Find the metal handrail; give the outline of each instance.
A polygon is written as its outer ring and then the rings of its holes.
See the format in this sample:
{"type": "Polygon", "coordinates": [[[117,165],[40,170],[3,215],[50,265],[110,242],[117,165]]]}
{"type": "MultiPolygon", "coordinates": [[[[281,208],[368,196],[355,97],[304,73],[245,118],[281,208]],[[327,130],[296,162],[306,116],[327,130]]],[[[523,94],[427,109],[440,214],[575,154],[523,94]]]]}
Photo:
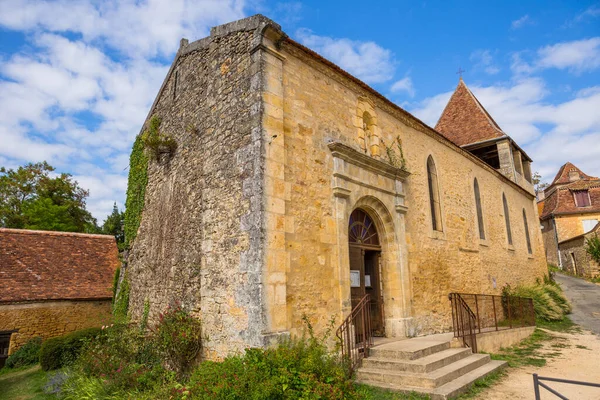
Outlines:
{"type": "Polygon", "coordinates": [[[453,299],[459,299],[465,302],[470,313],[475,316],[475,328],[478,334],[493,330],[497,331],[505,329],[510,329],[520,327],[535,326],[535,315],[533,301],[531,298],[503,295],[470,294],[462,293],[450,293],[449,298],[452,303],[453,317],[453,325],[455,334],[458,338],[457,322],[461,322],[457,319],[457,309],[453,299]]]}
{"type": "Polygon", "coordinates": [[[348,365],[350,375],[357,367],[361,363],[362,359],[369,355],[369,350],[373,345],[373,341],[371,329],[370,300],[370,295],[366,294],[353,309],[336,331],[336,335],[340,341],[342,357],[348,365]]]}
{"type": "Polygon", "coordinates": [[[533,375],[534,387],[535,400],[541,400],[539,387],[541,386],[558,397],[564,400],[569,400],[568,398],[548,386],[540,381],[542,380],[563,383],[579,385],[596,387],[600,388],[600,384],[587,382],[570,380],[538,376],[535,372],[533,375]]]}
{"type": "Polygon", "coordinates": [[[459,293],[451,293],[449,297],[451,301],[454,333],[454,337],[462,338],[463,344],[471,349],[473,353],[477,353],[476,328],[476,319],[477,317],[466,302],[459,293]]]}

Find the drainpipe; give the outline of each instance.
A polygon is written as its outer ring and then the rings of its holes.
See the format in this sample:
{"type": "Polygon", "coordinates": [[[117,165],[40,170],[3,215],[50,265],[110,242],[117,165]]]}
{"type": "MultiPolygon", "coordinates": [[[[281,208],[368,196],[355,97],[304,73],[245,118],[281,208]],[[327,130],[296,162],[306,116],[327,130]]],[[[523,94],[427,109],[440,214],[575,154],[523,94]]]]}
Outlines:
{"type": "Polygon", "coordinates": [[[555,234],[555,238],[557,249],[559,265],[559,267],[561,270],[563,269],[562,264],[562,260],[559,247],[558,234],[556,225],[556,221],[554,216],[552,216],[552,220],[555,234]]]}

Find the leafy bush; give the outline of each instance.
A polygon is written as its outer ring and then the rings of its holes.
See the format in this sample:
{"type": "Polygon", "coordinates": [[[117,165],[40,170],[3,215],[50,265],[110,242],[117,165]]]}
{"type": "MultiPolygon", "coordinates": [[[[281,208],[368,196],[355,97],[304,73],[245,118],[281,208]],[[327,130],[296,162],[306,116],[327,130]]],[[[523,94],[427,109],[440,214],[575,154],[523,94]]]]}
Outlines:
{"type": "Polygon", "coordinates": [[[598,263],[600,263],[600,237],[596,236],[591,237],[591,238],[586,240],[586,250],[594,260],[598,263]]]}
{"type": "Polygon", "coordinates": [[[77,358],[83,346],[89,341],[101,333],[101,328],[90,328],[82,330],[76,331],[66,335],[49,339],[42,344],[40,352],[40,363],[43,370],[46,371],[61,368],[74,362],[77,358]]]}
{"type": "Polygon", "coordinates": [[[196,360],[201,349],[201,325],[200,321],[189,314],[179,306],[173,307],[168,307],[165,313],[160,314],[159,319],[159,324],[156,333],[157,343],[161,352],[164,354],[169,365],[180,375],[186,375],[196,360]]]}
{"type": "Polygon", "coordinates": [[[512,296],[526,297],[533,299],[534,309],[536,318],[546,321],[561,321],[565,314],[571,313],[571,305],[564,296],[560,287],[553,284],[539,283],[535,285],[525,286],[518,286],[513,289],[508,286],[506,292],[512,296]]]}
{"type": "Polygon", "coordinates": [[[315,337],[311,326],[306,319],[309,336],[293,340],[285,340],[275,347],[266,349],[247,349],[243,356],[231,356],[220,362],[203,362],[194,372],[188,385],[179,389],[178,393],[189,393],[189,398],[196,399],[357,399],[355,388],[347,373],[347,369],[335,352],[329,352],[325,344],[328,338],[330,330],[320,338],[315,337]]]}
{"type": "Polygon", "coordinates": [[[24,366],[37,364],[39,361],[40,350],[42,342],[41,337],[37,337],[30,340],[11,355],[6,359],[5,367],[10,368],[19,368],[24,366]]]}

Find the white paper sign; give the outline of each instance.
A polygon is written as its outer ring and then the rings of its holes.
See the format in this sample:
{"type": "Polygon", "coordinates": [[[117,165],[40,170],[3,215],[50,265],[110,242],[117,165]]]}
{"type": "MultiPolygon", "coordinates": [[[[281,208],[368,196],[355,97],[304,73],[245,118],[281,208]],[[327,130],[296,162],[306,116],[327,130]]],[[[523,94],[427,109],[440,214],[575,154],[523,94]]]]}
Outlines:
{"type": "Polygon", "coordinates": [[[360,286],[360,271],[355,270],[351,270],[350,273],[351,288],[359,288],[360,286]]]}
{"type": "Polygon", "coordinates": [[[365,275],[365,287],[371,287],[371,279],[370,275],[365,275]]]}

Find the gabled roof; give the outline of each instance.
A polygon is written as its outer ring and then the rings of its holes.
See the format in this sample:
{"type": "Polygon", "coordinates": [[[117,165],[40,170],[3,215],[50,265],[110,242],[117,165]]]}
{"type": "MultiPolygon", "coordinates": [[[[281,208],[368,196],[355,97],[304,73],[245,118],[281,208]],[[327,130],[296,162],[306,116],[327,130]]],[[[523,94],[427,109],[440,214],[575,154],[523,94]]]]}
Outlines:
{"type": "Polygon", "coordinates": [[[580,169],[570,162],[567,162],[560,168],[557,174],[549,187],[549,188],[558,184],[567,184],[571,182],[569,175],[571,171],[578,171],[580,178],[579,180],[584,181],[590,181],[599,180],[599,178],[597,177],[590,176],[582,172],[580,169]]]}
{"type": "Polygon", "coordinates": [[[112,283],[115,271],[119,264],[118,251],[114,236],[61,232],[24,230],[0,228],[0,290],[0,302],[38,301],[53,300],[91,300],[110,299],[112,295],[112,283]]]}
{"type": "Polygon", "coordinates": [[[499,138],[508,136],[502,130],[469,89],[461,78],[455,91],[451,97],[435,127],[435,129],[457,145],[462,146],[487,140],[499,138]]]}

